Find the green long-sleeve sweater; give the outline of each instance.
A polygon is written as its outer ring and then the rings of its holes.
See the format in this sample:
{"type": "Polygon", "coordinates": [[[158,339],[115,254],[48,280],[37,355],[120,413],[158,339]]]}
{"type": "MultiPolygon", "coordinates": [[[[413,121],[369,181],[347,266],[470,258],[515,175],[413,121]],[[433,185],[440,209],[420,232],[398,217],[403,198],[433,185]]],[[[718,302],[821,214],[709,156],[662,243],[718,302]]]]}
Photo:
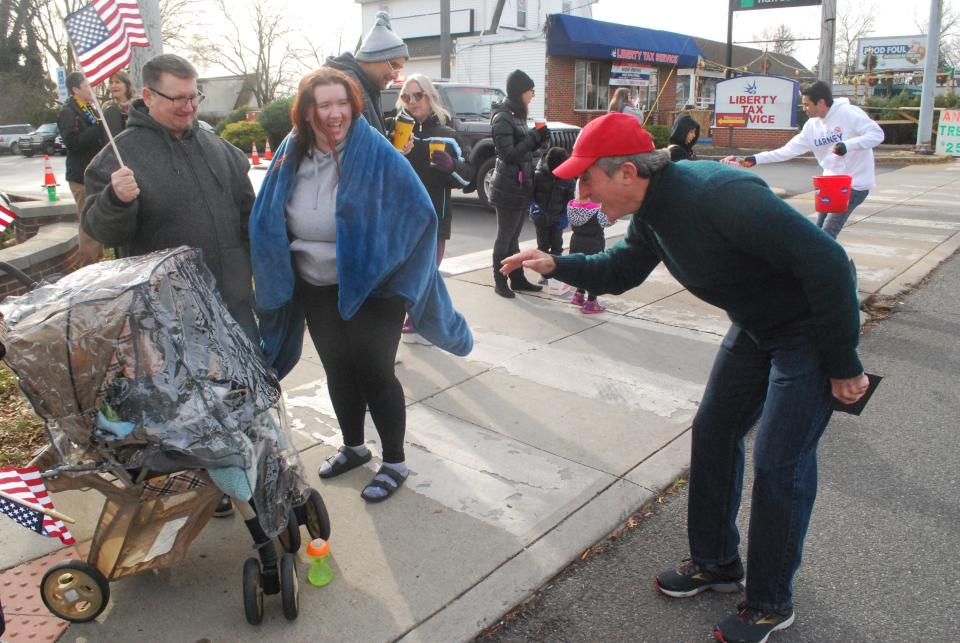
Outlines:
{"type": "Polygon", "coordinates": [[[748,331],[763,334],[793,321],[812,318],[817,332],[817,345],[829,378],[850,378],[864,372],[856,352],[860,325],[856,285],[846,253],[840,245],[777,196],[755,175],[715,163],[682,161],[668,166],[652,178],[640,210],[633,214],[625,239],[602,253],[590,256],[577,254],[559,257],[553,277],[596,294],[620,293],[641,284],[661,260],[673,276],[695,296],[726,311],[733,322],[748,331]]]}

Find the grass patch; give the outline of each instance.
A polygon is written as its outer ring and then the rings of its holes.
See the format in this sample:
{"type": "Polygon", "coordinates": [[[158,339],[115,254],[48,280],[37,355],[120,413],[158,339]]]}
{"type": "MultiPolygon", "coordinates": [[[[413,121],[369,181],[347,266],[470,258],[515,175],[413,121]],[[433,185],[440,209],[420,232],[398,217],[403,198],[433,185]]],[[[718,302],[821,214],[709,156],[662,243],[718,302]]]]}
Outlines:
{"type": "Polygon", "coordinates": [[[0,466],[5,467],[26,465],[36,450],[47,444],[47,440],[42,421],[34,412],[19,389],[16,377],[4,364],[0,363],[0,466]]]}

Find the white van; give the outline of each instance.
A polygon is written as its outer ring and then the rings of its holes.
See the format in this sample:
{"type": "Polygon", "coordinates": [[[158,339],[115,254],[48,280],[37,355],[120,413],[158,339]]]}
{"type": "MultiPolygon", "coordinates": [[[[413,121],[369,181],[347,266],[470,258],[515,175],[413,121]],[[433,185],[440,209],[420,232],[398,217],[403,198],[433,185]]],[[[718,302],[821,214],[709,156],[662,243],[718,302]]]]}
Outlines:
{"type": "Polygon", "coordinates": [[[19,154],[19,146],[18,142],[21,137],[30,133],[35,129],[29,124],[12,124],[8,125],[0,125],[0,153],[19,154]]]}

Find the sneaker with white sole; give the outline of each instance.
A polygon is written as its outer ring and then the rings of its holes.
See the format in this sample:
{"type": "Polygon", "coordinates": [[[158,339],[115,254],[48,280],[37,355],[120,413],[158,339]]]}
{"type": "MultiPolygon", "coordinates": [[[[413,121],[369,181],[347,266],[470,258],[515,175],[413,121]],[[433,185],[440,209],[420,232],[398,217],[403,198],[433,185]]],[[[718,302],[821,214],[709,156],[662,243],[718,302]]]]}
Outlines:
{"type": "Polygon", "coordinates": [[[791,609],[782,611],[756,608],[751,607],[745,602],[738,604],[737,613],[727,618],[715,627],[713,634],[715,639],[723,643],[766,643],[771,633],[783,630],[792,625],[795,619],[795,612],[791,609]]]}
{"type": "Polygon", "coordinates": [[[705,591],[715,591],[721,593],[735,593],[744,589],[744,572],[742,564],[739,559],[725,566],[709,565],[701,565],[690,560],[685,561],[679,566],[665,570],[656,576],[654,580],[657,588],[660,592],[673,598],[683,598],[690,597],[705,591]]]}

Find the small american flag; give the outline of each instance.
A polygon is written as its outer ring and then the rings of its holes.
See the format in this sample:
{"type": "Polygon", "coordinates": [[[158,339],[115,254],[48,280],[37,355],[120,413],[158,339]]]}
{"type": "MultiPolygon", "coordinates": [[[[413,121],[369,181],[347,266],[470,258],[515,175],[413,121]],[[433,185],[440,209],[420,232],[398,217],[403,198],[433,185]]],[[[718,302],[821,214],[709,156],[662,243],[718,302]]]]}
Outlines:
{"type": "Polygon", "coordinates": [[[6,200],[3,195],[0,195],[0,233],[4,232],[9,225],[11,225],[16,217],[16,215],[9,206],[9,204],[6,200]]]}
{"type": "Polygon", "coordinates": [[[76,51],[79,62],[91,86],[96,85],[130,63],[132,46],[144,47],[150,45],[136,0],[95,0],[92,4],[67,16],[65,22],[69,37],[76,51]]]}
{"type": "MultiPolygon", "coordinates": [[[[35,466],[25,468],[10,468],[0,469],[0,490],[19,499],[53,510],[54,506],[47,493],[39,472],[35,466]]],[[[66,545],[75,544],[75,540],[62,522],[23,505],[0,498],[0,511],[13,519],[19,524],[40,534],[59,538],[66,545]]]]}

